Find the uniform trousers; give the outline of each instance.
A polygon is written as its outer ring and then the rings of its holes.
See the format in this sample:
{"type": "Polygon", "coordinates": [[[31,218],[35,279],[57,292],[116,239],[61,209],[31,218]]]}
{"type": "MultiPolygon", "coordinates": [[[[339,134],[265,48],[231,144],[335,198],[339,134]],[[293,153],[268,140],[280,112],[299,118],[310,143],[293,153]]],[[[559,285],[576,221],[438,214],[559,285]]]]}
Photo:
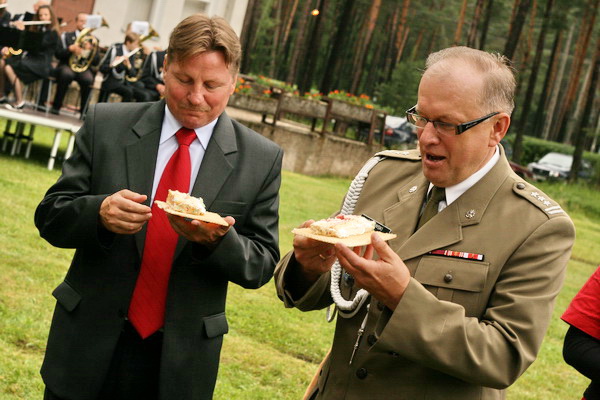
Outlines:
{"type": "Polygon", "coordinates": [[[69,84],[74,80],[79,84],[80,90],[80,112],[83,113],[90,93],[94,78],[93,74],[89,69],[82,72],[75,72],[67,65],[62,64],[57,67],[54,73],[57,85],[56,92],[53,102],[52,109],[56,111],[61,109],[65,95],[68,89],[69,84]]]}
{"type": "MultiPolygon", "coordinates": [[[[158,400],[160,363],[163,338],[162,330],[143,340],[130,323],[126,322],[115,349],[107,377],[97,400],[158,400]]],[[[46,388],[44,395],[44,400],[67,400],[68,398],[59,397],[46,388]]]]}

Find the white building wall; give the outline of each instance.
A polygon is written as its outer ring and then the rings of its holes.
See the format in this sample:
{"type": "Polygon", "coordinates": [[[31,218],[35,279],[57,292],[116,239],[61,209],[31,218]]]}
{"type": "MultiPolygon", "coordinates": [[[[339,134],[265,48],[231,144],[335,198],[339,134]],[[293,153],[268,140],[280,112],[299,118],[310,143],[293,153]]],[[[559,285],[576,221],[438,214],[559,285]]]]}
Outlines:
{"type": "Polygon", "coordinates": [[[116,0],[96,0],[93,12],[102,14],[110,25],[109,29],[103,28],[95,31],[102,45],[109,45],[123,40],[125,29],[128,23],[134,20],[148,20],[161,37],[148,40],[145,44],[151,47],[157,47],[165,49],[168,45],[169,35],[173,28],[183,19],[191,14],[201,12],[211,16],[217,15],[226,19],[238,35],[240,35],[247,6],[248,0],[119,0],[120,6],[115,8],[116,0]]]}

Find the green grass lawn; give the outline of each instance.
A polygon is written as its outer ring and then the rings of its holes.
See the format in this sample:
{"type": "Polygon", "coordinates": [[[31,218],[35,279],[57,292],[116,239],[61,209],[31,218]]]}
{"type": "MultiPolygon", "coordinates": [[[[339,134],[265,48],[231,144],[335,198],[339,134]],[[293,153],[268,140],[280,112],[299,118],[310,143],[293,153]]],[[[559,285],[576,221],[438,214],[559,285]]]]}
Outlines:
{"type": "MultiPolygon", "coordinates": [[[[50,293],[66,274],[73,251],[54,248],[40,238],[33,224],[33,212],[47,189],[59,177],[59,171],[47,171],[46,166],[52,133],[39,129],[30,161],[0,153],[0,272],[3,281],[0,287],[0,399],[41,399],[43,386],[38,372],[42,361],[54,300],[50,293]]],[[[225,339],[215,399],[299,399],[330,344],[334,326],[325,322],[325,311],[306,313],[285,309],[276,296],[273,283],[251,292],[231,284],[227,310],[231,330],[225,339]]],[[[563,362],[561,352],[566,325],[558,319],[571,299],[595,268],[600,259],[600,206],[595,205],[596,192],[582,187],[568,188],[562,185],[543,185],[542,189],[561,201],[569,211],[577,226],[577,240],[564,287],[558,299],[553,320],[537,361],[509,391],[510,400],[549,399],[559,400],[579,399],[588,381],[563,362]]],[[[291,229],[306,219],[326,217],[338,208],[349,183],[345,179],[317,178],[284,172],[281,193],[281,253],[289,251],[292,241],[291,229]]],[[[62,152],[66,146],[66,138],[62,139],[62,152]]],[[[0,130],[4,122],[0,120],[0,130]]]]}

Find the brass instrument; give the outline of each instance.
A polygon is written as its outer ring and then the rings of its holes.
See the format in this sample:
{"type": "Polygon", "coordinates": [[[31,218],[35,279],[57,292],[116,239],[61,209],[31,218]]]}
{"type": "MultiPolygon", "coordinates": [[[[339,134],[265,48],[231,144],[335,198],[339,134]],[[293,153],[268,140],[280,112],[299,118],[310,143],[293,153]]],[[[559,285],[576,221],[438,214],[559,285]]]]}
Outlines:
{"type": "Polygon", "coordinates": [[[147,40],[154,37],[159,37],[159,35],[150,24],[149,26],[149,30],[147,34],[140,36],[138,49],[143,51],[137,51],[133,56],[132,65],[136,68],[137,72],[136,75],[132,77],[126,75],[125,78],[128,82],[137,82],[142,76],[144,63],[147,57],[147,54],[143,50],[142,43],[147,40]]]}
{"type": "MultiPolygon", "coordinates": [[[[99,44],[98,39],[91,33],[97,28],[87,27],[82,30],[74,43],[79,46],[82,50],[81,54],[77,55],[73,53],[69,59],[69,66],[74,72],[78,73],[86,71],[90,66],[98,52],[99,44]]],[[[108,23],[102,17],[101,27],[109,27],[108,23]]]]}

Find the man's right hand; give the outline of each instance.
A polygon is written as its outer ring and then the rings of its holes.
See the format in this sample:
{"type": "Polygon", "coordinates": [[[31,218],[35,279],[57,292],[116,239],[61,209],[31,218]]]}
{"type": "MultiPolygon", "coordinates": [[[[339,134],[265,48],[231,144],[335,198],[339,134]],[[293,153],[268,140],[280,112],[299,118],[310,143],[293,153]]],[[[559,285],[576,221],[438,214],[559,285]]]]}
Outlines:
{"type": "Polygon", "coordinates": [[[101,205],[99,213],[101,223],[109,231],[119,234],[134,234],[141,230],[143,226],[152,216],[150,207],[142,204],[148,197],[137,193],[124,189],[105,198],[101,205]]]}
{"type": "MultiPolygon", "coordinates": [[[[330,270],[335,260],[335,245],[327,243],[304,237],[305,236],[296,235],[293,242],[294,252],[294,257],[302,270],[303,274],[307,281],[314,282],[324,273],[330,270]]],[[[308,228],[315,221],[309,220],[302,224],[299,228],[308,228]]]]}

